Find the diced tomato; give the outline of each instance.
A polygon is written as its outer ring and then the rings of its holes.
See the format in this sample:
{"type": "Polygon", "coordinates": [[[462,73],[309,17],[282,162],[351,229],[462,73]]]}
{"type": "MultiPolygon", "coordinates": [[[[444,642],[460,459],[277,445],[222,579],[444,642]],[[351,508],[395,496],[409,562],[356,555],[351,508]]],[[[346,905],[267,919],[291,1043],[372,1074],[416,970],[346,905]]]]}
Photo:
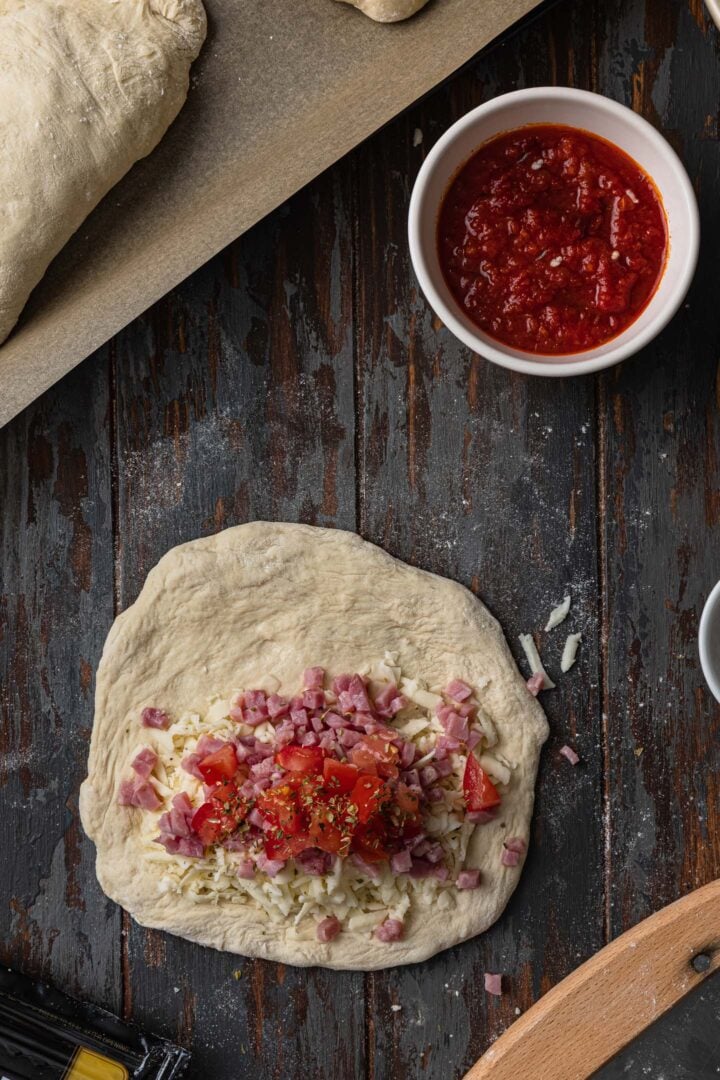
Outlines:
{"type": "Polygon", "coordinates": [[[235,747],[230,743],[226,743],[222,748],[208,755],[198,763],[198,769],[207,784],[219,783],[226,779],[230,779],[235,776],[238,768],[238,762],[235,747]]]}
{"type": "Polygon", "coordinates": [[[205,846],[213,845],[219,838],[222,831],[218,806],[210,800],[200,806],[195,812],[191,821],[191,827],[205,846]]]}
{"type": "Polygon", "coordinates": [[[387,778],[394,778],[398,776],[398,771],[397,763],[399,755],[398,749],[381,736],[375,735],[365,735],[361,741],[351,748],[349,755],[350,759],[361,771],[387,778]]]}
{"type": "Polygon", "coordinates": [[[233,834],[247,815],[249,808],[247,802],[241,797],[234,784],[224,783],[216,788],[209,799],[196,810],[191,821],[191,827],[205,846],[212,845],[233,834]]]}
{"type": "Polygon", "coordinates": [[[359,770],[355,765],[341,762],[331,757],[326,757],[323,764],[323,774],[326,787],[332,793],[348,794],[352,791],[358,778],[359,770]]]}
{"type": "Polygon", "coordinates": [[[414,816],[418,814],[419,810],[419,796],[406,785],[400,781],[397,786],[395,794],[395,801],[400,810],[409,815],[414,816]]]}
{"type": "Polygon", "coordinates": [[[350,795],[350,800],[357,808],[357,815],[359,823],[367,823],[389,800],[391,796],[389,788],[380,777],[363,774],[358,779],[350,795]]]}
{"type": "Polygon", "coordinates": [[[324,751],[319,747],[303,747],[296,744],[289,744],[279,750],[275,756],[275,762],[288,771],[295,773],[312,775],[323,772],[324,751]]]}
{"type": "Polygon", "coordinates": [[[285,836],[278,838],[270,834],[265,838],[265,854],[272,859],[286,859],[294,857],[308,848],[315,846],[310,838],[304,834],[293,836],[285,836]]]}
{"type": "Polygon", "coordinates": [[[297,790],[289,784],[284,784],[279,787],[267,789],[259,794],[257,800],[257,807],[275,829],[291,837],[300,834],[303,830],[303,819],[300,807],[298,803],[297,790]]]}
{"type": "Polygon", "coordinates": [[[343,855],[347,854],[350,844],[350,832],[344,833],[335,820],[335,815],[325,807],[319,806],[313,814],[309,828],[309,834],[314,845],[322,850],[330,853],[343,855]]]}
{"type": "Polygon", "coordinates": [[[370,863],[380,862],[388,858],[388,852],[385,846],[385,835],[376,822],[368,826],[360,826],[353,837],[351,848],[366,861],[370,863]]]}
{"type": "Polygon", "coordinates": [[[499,805],[501,801],[501,797],[494,785],[480,765],[473,753],[469,752],[463,777],[463,789],[467,810],[474,812],[488,810],[499,805]]]}

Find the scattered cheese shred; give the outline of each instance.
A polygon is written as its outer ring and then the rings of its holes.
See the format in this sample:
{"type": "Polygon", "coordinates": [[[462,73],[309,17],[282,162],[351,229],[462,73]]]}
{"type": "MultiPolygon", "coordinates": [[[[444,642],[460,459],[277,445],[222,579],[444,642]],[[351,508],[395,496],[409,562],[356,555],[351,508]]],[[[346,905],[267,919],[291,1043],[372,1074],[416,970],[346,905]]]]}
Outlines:
{"type": "Polygon", "coordinates": [[[568,593],[564,598],[561,604],[554,608],[550,613],[545,630],[546,632],[552,630],[563,622],[567,616],[571,605],[571,597],[568,593]]]}
{"type": "Polygon", "coordinates": [[[566,673],[575,664],[578,647],[582,639],[582,633],[568,634],[563,651],[560,665],[562,673],[566,673]]]}
{"type": "Polygon", "coordinates": [[[545,670],[531,634],[520,634],[519,639],[531,669],[532,674],[541,674],[543,677],[543,689],[554,689],[556,684],[550,678],[545,670]]]}

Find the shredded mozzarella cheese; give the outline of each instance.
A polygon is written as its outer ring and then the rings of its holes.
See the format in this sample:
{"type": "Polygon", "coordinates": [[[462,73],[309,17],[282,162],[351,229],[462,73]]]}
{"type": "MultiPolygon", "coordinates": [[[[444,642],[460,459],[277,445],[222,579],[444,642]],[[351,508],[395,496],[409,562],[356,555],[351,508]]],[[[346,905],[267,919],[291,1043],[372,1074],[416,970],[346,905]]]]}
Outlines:
{"type": "Polygon", "coordinates": [[[552,630],[563,622],[569,613],[571,602],[571,597],[568,593],[564,598],[561,604],[554,608],[549,615],[548,621],[545,627],[546,632],[552,630]]]}
{"type": "Polygon", "coordinates": [[[562,673],[566,673],[575,664],[578,647],[582,639],[582,633],[568,634],[563,651],[560,665],[562,673]]]}
{"type": "Polygon", "coordinates": [[[551,680],[544,668],[534,641],[531,634],[520,634],[519,639],[531,669],[532,674],[540,674],[543,678],[543,689],[550,689],[555,688],[556,684],[551,680]]]}

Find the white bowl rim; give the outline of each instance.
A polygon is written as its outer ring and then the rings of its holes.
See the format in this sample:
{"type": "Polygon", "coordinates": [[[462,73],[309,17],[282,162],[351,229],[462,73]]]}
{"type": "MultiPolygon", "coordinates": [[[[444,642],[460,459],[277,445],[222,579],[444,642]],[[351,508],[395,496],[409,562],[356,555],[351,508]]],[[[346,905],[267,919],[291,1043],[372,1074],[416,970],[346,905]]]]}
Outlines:
{"type": "Polygon", "coordinates": [[[716,25],[720,28],[720,0],[705,0],[705,4],[710,14],[716,25]]]}
{"type": "Polygon", "coordinates": [[[704,677],[715,699],[720,702],[720,678],[716,677],[716,669],[720,673],[720,661],[715,667],[710,652],[710,627],[713,620],[720,618],[720,580],[711,591],[705,602],[701,616],[699,627],[698,638],[700,661],[704,677]]]}
{"type": "Polygon", "coordinates": [[[421,167],[412,190],[408,219],[408,232],[411,261],[420,285],[431,306],[447,328],[472,351],[508,369],[540,377],[564,377],[595,372],[614,365],[639,351],[661,332],[682,304],[694,276],[698,257],[700,228],[697,201],[690,179],[680,159],[668,142],[649,122],[626,106],[600,94],[571,87],[540,86],[508,92],[483,103],[462,116],[446,130],[431,149],[421,167]],[[599,357],[583,360],[583,353],[555,356],[542,354],[541,362],[532,354],[517,356],[505,351],[500,343],[494,343],[469,332],[443,300],[435,287],[420,239],[421,199],[427,179],[449,145],[479,117],[503,110],[510,104],[519,104],[537,98],[582,101],[614,115],[620,122],[641,132],[667,160],[676,175],[687,205],[689,227],[683,239],[686,255],[676,282],[673,298],[660,309],[642,332],[622,344],[622,332],[618,337],[618,345],[599,357]]]}

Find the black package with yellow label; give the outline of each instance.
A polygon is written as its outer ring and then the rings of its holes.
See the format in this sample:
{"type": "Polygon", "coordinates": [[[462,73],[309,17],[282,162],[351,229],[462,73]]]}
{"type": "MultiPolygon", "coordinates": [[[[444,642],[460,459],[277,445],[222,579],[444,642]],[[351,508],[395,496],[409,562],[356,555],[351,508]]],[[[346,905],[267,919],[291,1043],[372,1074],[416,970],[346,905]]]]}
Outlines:
{"type": "Polygon", "coordinates": [[[0,969],[0,1080],[177,1080],[184,1075],[190,1053],[165,1040],[142,1032],[98,1007],[82,1003],[9,969],[0,969]]]}

